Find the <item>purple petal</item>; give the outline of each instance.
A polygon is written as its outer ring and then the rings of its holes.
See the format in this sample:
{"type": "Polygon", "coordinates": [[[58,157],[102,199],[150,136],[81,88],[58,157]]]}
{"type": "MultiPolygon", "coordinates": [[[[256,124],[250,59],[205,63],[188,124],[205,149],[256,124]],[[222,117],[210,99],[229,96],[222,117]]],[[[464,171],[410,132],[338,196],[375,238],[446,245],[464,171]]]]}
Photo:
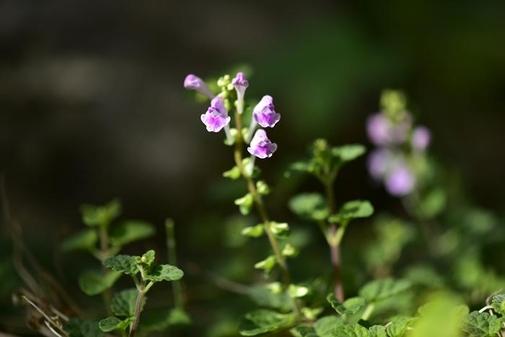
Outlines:
{"type": "Polygon", "coordinates": [[[418,151],[424,151],[429,146],[431,139],[431,133],[428,128],[427,128],[423,126],[419,126],[414,129],[412,136],[412,144],[414,149],[418,151]]]}
{"type": "Polygon", "coordinates": [[[271,157],[277,149],[277,144],[270,141],[267,136],[265,130],[261,129],[258,129],[255,134],[250,143],[250,145],[247,149],[250,154],[258,158],[262,159],[271,157]]]}
{"type": "Polygon", "coordinates": [[[415,186],[416,180],[412,172],[405,165],[401,164],[393,169],[388,175],[385,182],[385,186],[387,190],[391,195],[399,197],[405,196],[411,193],[415,186]]]}
{"type": "Polygon", "coordinates": [[[255,120],[260,126],[265,127],[274,127],[280,119],[280,114],[276,113],[272,97],[266,94],[260,101],[253,110],[253,115],[255,120]]]}

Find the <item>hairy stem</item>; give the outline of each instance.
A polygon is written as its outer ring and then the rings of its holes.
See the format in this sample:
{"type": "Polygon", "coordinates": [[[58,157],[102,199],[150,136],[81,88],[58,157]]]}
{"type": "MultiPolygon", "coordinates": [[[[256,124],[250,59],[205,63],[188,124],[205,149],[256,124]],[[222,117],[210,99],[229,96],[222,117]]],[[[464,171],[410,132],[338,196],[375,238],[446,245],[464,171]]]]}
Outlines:
{"type": "MultiPolygon", "coordinates": [[[[105,274],[107,272],[107,268],[103,264],[105,260],[109,257],[109,239],[106,225],[99,225],[98,228],[98,233],[100,248],[99,258],[102,265],[102,269],[105,274]]],[[[103,293],[102,291],[102,296],[107,313],[111,314],[110,310],[110,306],[112,295],[110,288],[107,288],[103,293]]]]}

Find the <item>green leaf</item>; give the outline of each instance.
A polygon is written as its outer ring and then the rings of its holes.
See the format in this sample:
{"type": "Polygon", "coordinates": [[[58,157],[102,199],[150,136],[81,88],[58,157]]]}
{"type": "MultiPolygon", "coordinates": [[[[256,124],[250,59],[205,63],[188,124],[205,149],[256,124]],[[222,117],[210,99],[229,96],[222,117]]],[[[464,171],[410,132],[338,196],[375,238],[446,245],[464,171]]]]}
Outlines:
{"type": "Polygon", "coordinates": [[[129,317],[134,315],[136,300],[138,293],[137,289],[127,289],[115,294],[111,301],[110,307],[112,314],[118,317],[129,317]]]}
{"type": "Polygon", "coordinates": [[[102,226],[106,227],[116,218],[120,215],[121,211],[121,205],[118,200],[114,200],[103,206],[83,205],[81,207],[82,218],[84,223],[89,226],[102,226]]]}
{"type": "Polygon", "coordinates": [[[386,329],[387,335],[390,337],[403,337],[406,333],[409,326],[413,321],[413,318],[404,316],[397,316],[392,319],[387,325],[385,329],[386,329]]]}
{"type": "Polygon", "coordinates": [[[374,211],[374,209],[370,202],[362,200],[356,200],[350,201],[345,203],[338,212],[339,213],[334,214],[329,217],[329,221],[332,223],[344,223],[350,220],[358,218],[364,218],[368,217],[372,215],[374,211]]]}
{"type": "Polygon", "coordinates": [[[141,221],[134,220],[130,220],[113,227],[110,232],[110,241],[112,245],[117,246],[123,246],[132,242],[147,238],[152,236],[155,232],[154,228],[151,224],[141,221]]]}
{"type": "Polygon", "coordinates": [[[272,220],[269,224],[271,232],[276,235],[282,235],[286,233],[289,229],[289,225],[286,223],[280,223],[273,221],[272,220]]]}
{"type": "Polygon", "coordinates": [[[65,252],[77,250],[92,250],[95,248],[97,241],[97,235],[95,229],[86,229],[64,240],[61,246],[62,250],[65,252]]]}
{"type": "Polygon", "coordinates": [[[261,269],[265,271],[266,272],[270,272],[275,265],[276,263],[276,258],[273,256],[268,256],[267,258],[261,261],[258,262],[253,266],[257,269],[261,269]]]}
{"type": "Polygon", "coordinates": [[[164,308],[148,311],[143,313],[141,322],[140,323],[140,330],[144,332],[161,332],[167,329],[171,326],[183,325],[187,325],[191,323],[191,320],[187,313],[182,309],[178,308],[164,308]]]}
{"type": "Polygon", "coordinates": [[[394,280],[390,278],[386,278],[372,281],[368,283],[359,291],[359,295],[367,300],[367,301],[372,302],[383,300],[409,290],[411,287],[411,283],[406,280],[394,280]]]}
{"type": "Polygon", "coordinates": [[[155,252],[154,250],[150,250],[145,253],[144,253],[140,259],[140,263],[149,267],[154,263],[155,257],[155,252]]]}
{"type": "Polygon", "coordinates": [[[314,324],[314,329],[315,329],[318,336],[323,337],[327,337],[334,336],[334,334],[335,330],[342,326],[344,323],[342,320],[335,316],[324,316],[316,321],[314,324]]]}
{"type": "Polygon", "coordinates": [[[244,336],[253,336],[265,333],[277,331],[282,329],[286,329],[290,327],[295,321],[295,317],[291,314],[284,314],[269,310],[261,309],[246,314],[243,322],[240,328],[240,334],[244,336]]]}
{"type": "Polygon", "coordinates": [[[282,286],[277,284],[269,285],[259,284],[249,288],[248,293],[250,297],[258,306],[262,307],[266,307],[278,309],[280,311],[287,311],[292,309],[292,301],[286,293],[287,292],[282,291],[282,286]]]}
{"type": "Polygon", "coordinates": [[[102,332],[99,328],[98,322],[96,321],[84,320],[72,318],[65,324],[64,329],[68,333],[69,337],[102,337],[104,336],[102,332]]]}
{"type": "Polygon", "coordinates": [[[491,300],[491,304],[493,308],[496,312],[502,314],[500,315],[505,315],[505,294],[501,293],[503,294],[497,294],[492,296],[491,300]]]}
{"type": "Polygon", "coordinates": [[[239,206],[239,209],[242,215],[246,215],[250,213],[254,200],[252,195],[249,193],[244,196],[234,201],[235,205],[239,206]]]}
{"type": "Polygon", "coordinates": [[[270,193],[270,189],[266,182],[259,180],[256,184],[256,188],[259,194],[263,195],[267,195],[270,193]]]}
{"type": "Polygon", "coordinates": [[[388,337],[386,333],[386,328],[383,326],[378,325],[374,325],[369,328],[369,333],[370,337],[388,337]]]}
{"type": "Polygon", "coordinates": [[[105,272],[93,270],[89,270],[91,271],[86,271],[80,275],[78,280],[80,288],[86,295],[91,296],[99,294],[113,286],[116,281],[121,275],[121,273],[114,271],[109,271],[105,272]]]}
{"type": "Polygon", "coordinates": [[[258,225],[246,227],[241,231],[242,235],[255,238],[260,237],[264,232],[264,225],[262,224],[258,224],[258,225]]]}
{"type": "Polygon", "coordinates": [[[470,313],[467,318],[466,323],[463,329],[468,335],[470,337],[497,337],[502,325],[502,320],[496,316],[493,316],[488,313],[484,312],[481,313],[476,311],[470,313]]]}
{"type": "Polygon", "coordinates": [[[419,309],[420,318],[416,320],[408,337],[444,336],[445,337],[460,337],[462,328],[464,328],[465,319],[468,315],[468,308],[460,304],[460,300],[453,295],[446,293],[439,293],[434,295],[426,304],[419,309]]]}
{"type": "Polygon", "coordinates": [[[124,331],[127,329],[133,320],[133,317],[130,317],[123,320],[121,320],[115,317],[111,316],[101,320],[99,323],[99,327],[101,331],[105,332],[109,332],[117,330],[124,331]]]}
{"type": "Polygon", "coordinates": [[[288,295],[293,298],[300,298],[306,296],[309,292],[309,288],[308,288],[304,286],[300,286],[292,284],[290,284],[288,288],[288,295]]]}
{"type": "Polygon", "coordinates": [[[305,194],[300,194],[292,198],[289,202],[289,207],[292,212],[303,218],[315,220],[325,220],[329,213],[324,197],[318,193],[303,193],[305,194]]]}
{"type": "Polygon", "coordinates": [[[169,281],[173,281],[181,279],[183,277],[184,273],[182,270],[174,266],[166,264],[158,265],[153,267],[146,276],[146,280],[149,280],[154,282],[169,281]]]}
{"type": "Polygon", "coordinates": [[[110,269],[129,275],[136,275],[139,271],[137,264],[138,257],[126,255],[117,255],[104,260],[104,266],[110,269]]]}
{"type": "Polygon", "coordinates": [[[370,336],[367,329],[364,327],[356,323],[352,324],[350,324],[342,325],[336,328],[333,332],[331,336],[334,337],[368,337],[370,336]]]}
{"type": "Polygon", "coordinates": [[[362,145],[358,144],[352,144],[350,145],[346,145],[332,148],[332,155],[338,159],[339,161],[343,163],[351,161],[361,156],[366,152],[366,148],[362,145]]]}
{"type": "Polygon", "coordinates": [[[291,334],[295,337],[319,337],[316,333],[315,329],[313,327],[302,325],[295,327],[294,328],[290,330],[291,334]]]}
{"type": "Polygon", "coordinates": [[[236,166],[234,166],[234,167],[227,171],[225,171],[222,176],[233,180],[239,179],[241,175],[240,169],[236,166]]]}
{"type": "Polygon", "coordinates": [[[365,299],[360,297],[356,297],[350,298],[345,301],[341,303],[336,299],[334,293],[327,295],[327,300],[343,321],[349,323],[357,323],[360,319],[364,312],[366,308],[367,304],[365,299]]]}

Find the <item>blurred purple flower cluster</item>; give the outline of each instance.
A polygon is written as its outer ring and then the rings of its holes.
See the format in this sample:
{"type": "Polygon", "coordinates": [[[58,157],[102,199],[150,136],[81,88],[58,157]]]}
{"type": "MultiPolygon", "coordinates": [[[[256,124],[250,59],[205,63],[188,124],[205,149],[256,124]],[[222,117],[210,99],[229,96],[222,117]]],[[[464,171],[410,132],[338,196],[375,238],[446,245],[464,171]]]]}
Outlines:
{"type": "Polygon", "coordinates": [[[368,158],[368,170],[373,179],[383,183],[389,194],[398,197],[403,197],[412,193],[418,182],[418,177],[415,163],[417,158],[423,156],[431,141],[431,134],[428,128],[421,126],[414,126],[411,114],[406,110],[399,93],[389,91],[382,95],[387,95],[386,99],[382,98],[383,110],[370,116],[367,121],[367,133],[370,140],[376,147],[370,154],[368,158]]]}
{"type": "MultiPolygon", "coordinates": [[[[271,157],[277,149],[277,144],[270,141],[264,128],[272,128],[279,122],[281,115],[276,112],[272,97],[265,94],[252,111],[252,117],[246,134],[244,140],[248,144],[247,151],[255,157],[262,159],[271,157]]],[[[184,87],[189,90],[193,90],[211,99],[210,105],[205,113],[201,115],[201,120],[209,132],[219,132],[224,129],[228,140],[233,143],[232,134],[229,126],[231,118],[228,114],[225,101],[228,97],[227,89],[219,94],[213,94],[209,87],[202,79],[195,75],[189,73],[184,80],[184,87]]],[[[235,89],[237,99],[235,103],[238,115],[243,114],[245,92],[250,83],[242,72],[238,72],[228,85],[224,85],[225,88],[235,89]]]]}

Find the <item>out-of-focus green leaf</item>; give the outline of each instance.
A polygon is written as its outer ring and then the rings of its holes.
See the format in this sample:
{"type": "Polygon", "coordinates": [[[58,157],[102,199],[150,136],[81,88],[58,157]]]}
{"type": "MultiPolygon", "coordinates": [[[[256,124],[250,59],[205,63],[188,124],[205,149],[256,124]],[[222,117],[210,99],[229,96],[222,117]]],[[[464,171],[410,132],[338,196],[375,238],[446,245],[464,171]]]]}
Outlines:
{"type": "Polygon", "coordinates": [[[86,294],[90,296],[96,295],[101,293],[112,286],[121,275],[120,272],[113,271],[109,271],[105,272],[94,270],[89,270],[91,271],[86,271],[79,276],[79,285],[82,291],[86,294]]]}
{"type": "Polygon", "coordinates": [[[269,310],[261,309],[246,314],[243,322],[240,328],[240,334],[244,336],[253,336],[261,334],[280,330],[290,328],[295,321],[295,317],[291,314],[284,314],[269,310]]]}
{"type": "Polygon", "coordinates": [[[116,330],[125,331],[129,326],[133,320],[133,317],[130,317],[123,320],[121,320],[116,317],[111,316],[101,320],[99,323],[99,327],[101,331],[106,332],[111,332],[116,330]]]}
{"type": "Polygon", "coordinates": [[[62,250],[66,252],[68,251],[81,250],[94,250],[98,239],[95,229],[86,229],[64,240],[61,246],[62,250]]]}
{"type": "Polygon", "coordinates": [[[342,320],[335,316],[324,316],[316,321],[314,324],[314,327],[318,336],[323,337],[330,336],[334,336],[334,331],[345,323],[342,320]]]}
{"type": "Polygon", "coordinates": [[[182,309],[178,308],[165,308],[161,309],[158,309],[145,312],[140,323],[140,330],[146,332],[161,332],[167,329],[171,326],[182,325],[187,325],[191,323],[191,320],[187,313],[182,309]]]}
{"type": "Polygon", "coordinates": [[[414,320],[412,317],[402,316],[396,316],[389,322],[385,328],[388,337],[402,337],[406,335],[407,330],[414,320]]]}
{"type": "Polygon", "coordinates": [[[424,337],[429,336],[452,337],[457,337],[461,336],[461,331],[468,313],[468,308],[460,304],[459,300],[452,295],[443,293],[433,295],[431,299],[424,306],[419,309],[420,318],[413,324],[412,329],[408,334],[408,337],[424,337]]]}
{"type": "Polygon", "coordinates": [[[332,148],[331,152],[333,156],[337,158],[340,162],[344,163],[350,161],[351,161],[363,155],[366,151],[365,147],[363,145],[357,144],[350,144],[332,148]]]}
{"type": "Polygon", "coordinates": [[[111,301],[110,307],[111,311],[115,316],[120,317],[129,317],[134,315],[135,307],[136,300],[138,293],[137,289],[127,289],[119,292],[114,295],[111,301]]]}
{"type": "Polygon", "coordinates": [[[150,237],[155,233],[154,227],[150,224],[142,221],[135,220],[131,220],[122,223],[118,225],[111,228],[110,233],[110,241],[112,245],[119,246],[123,246],[129,243],[150,237]]]}
{"type": "Polygon", "coordinates": [[[356,200],[352,201],[346,202],[336,214],[332,214],[329,218],[330,223],[344,223],[350,220],[358,218],[364,218],[368,217],[372,215],[374,210],[370,202],[362,200],[356,200]]]}
{"type": "Polygon", "coordinates": [[[396,280],[389,278],[372,281],[368,283],[359,291],[359,295],[367,300],[367,301],[372,302],[383,300],[396,295],[405,291],[409,290],[411,286],[410,282],[406,280],[396,280]]]}
{"type": "Polygon", "coordinates": [[[303,218],[315,220],[324,220],[328,216],[329,212],[325,201],[322,195],[318,193],[305,193],[294,196],[289,202],[289,207],[292,212],[303,218]]]}
{"type": "MultiPolygon", "coordinates": [[[[374,325],[369,328],[369,333],[370,337],[388,337],[387,333],[386,332],[386,328],[383,326],[378,325],[374,325]]],[[[389,337],[391,337],[390,335],[389,337]]]]}
{"type": "Polygon", "coordinates": [[[84,223],[89,226],[107,226],[116,218],[120,215],[121,211],[121,205],[118,200],[114,200],[103,206],[85,205],[81,205],[82,218],[84,223]]]}
{"type": "Polygon", "coordinates": [[[73,318],[66,323],[64,327],[65,331],[69,334],[69,337],[102,337],[104,336],[103,332],[99,328],[98,321],[84,320],[73,318]]]}

